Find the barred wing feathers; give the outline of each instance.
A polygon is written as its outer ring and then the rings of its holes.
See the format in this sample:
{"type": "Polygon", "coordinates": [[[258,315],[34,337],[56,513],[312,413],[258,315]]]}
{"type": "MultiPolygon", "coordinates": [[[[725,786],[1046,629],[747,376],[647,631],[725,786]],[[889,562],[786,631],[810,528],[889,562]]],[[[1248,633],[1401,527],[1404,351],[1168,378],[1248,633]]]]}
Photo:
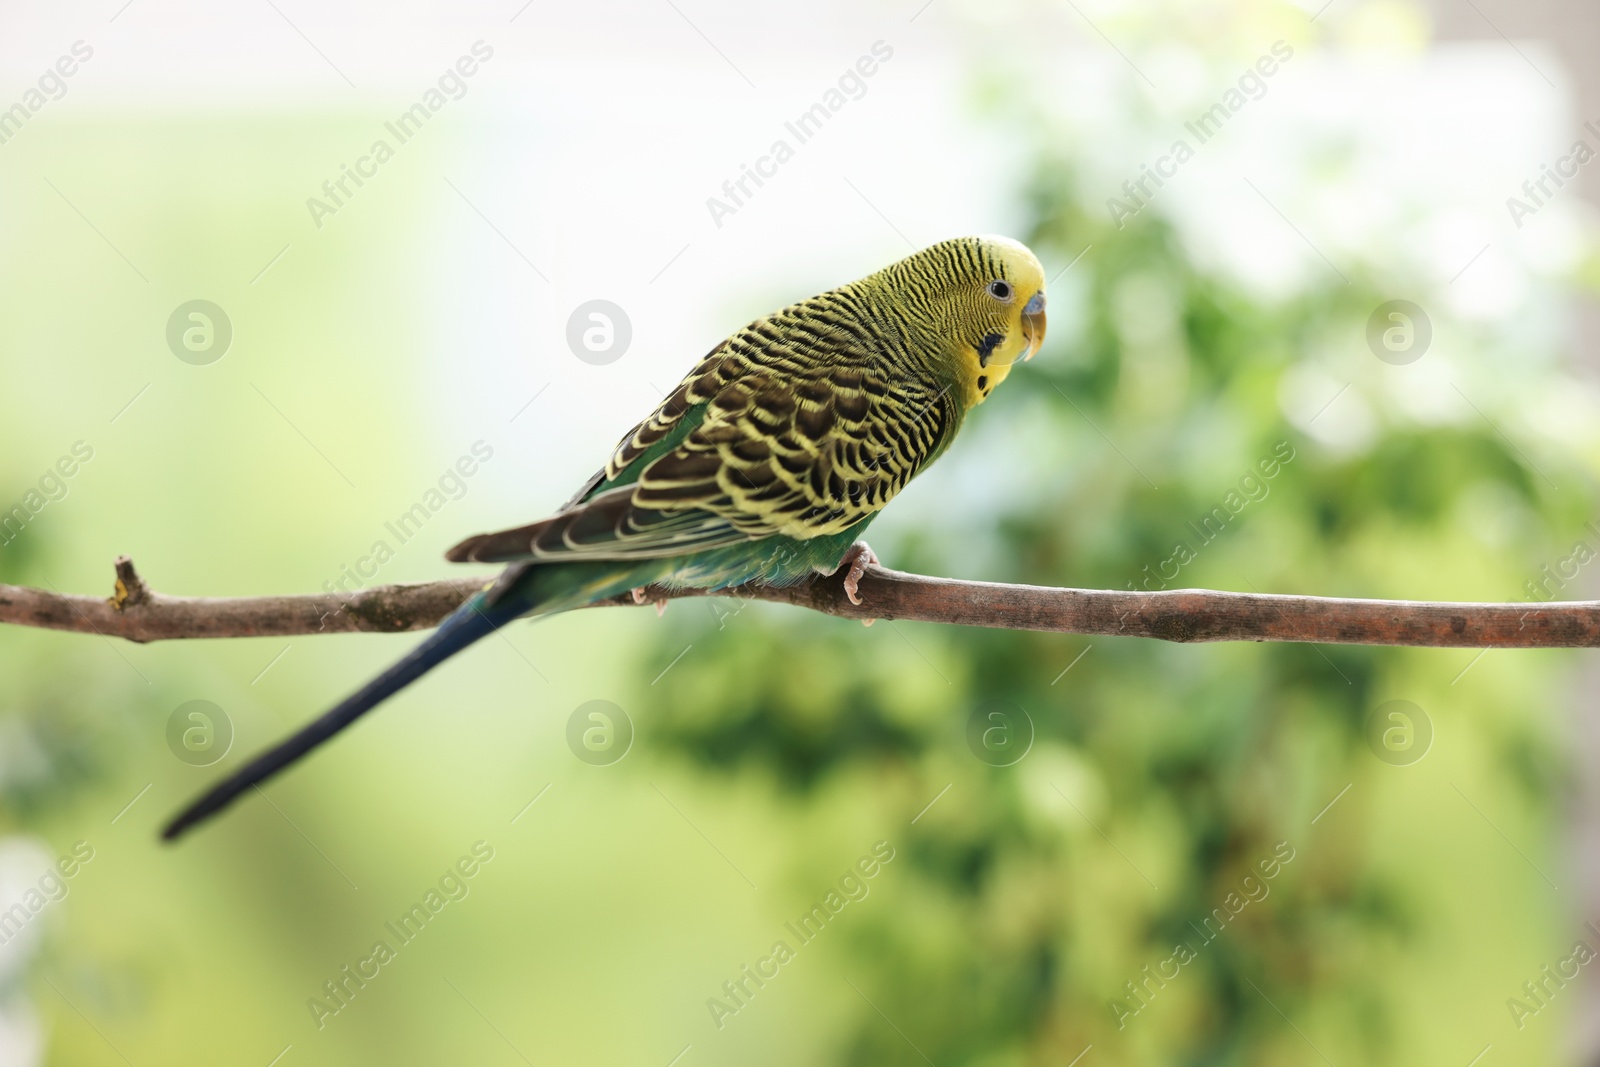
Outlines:
{"type": "Polygon", "coordinates": [[[448,553],[450,560],[487,562],[664,558],[778,535],[803,540],[843,532],[883,508],[953,437],[962,413],[947,391],[911,376],[893,380],[874,355],[878,344],[835,316],[801,315],[805,304],[749,326],[709,354],[649,417],[625,436],[605,468],[564,511],[538,523],[467,539],[448,553]]]}

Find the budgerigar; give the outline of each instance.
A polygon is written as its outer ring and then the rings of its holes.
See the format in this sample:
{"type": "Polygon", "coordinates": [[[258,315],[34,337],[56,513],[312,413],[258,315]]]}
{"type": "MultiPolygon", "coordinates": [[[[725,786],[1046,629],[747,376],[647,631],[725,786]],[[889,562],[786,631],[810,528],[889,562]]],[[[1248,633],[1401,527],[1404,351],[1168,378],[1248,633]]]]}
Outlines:
{"type": "Polygon", "coordinates": [[[500,577],[469,599],[414,650],[336,707],[242,767],[178,816],[163,833],[169,840],[222,809],[242,792],[277,773],[447,658],[516,619],[575,609],[646,587],[721,589],[748,583],[786,584],[846,567],[845,590],[857,604],[859,577],[873,557],[859,537],[890,500],[950,445],[970,409],[983,402],[1019,359],[1033,357],[1045,335],[1045,280],[1040,262],[1025,246],[1006,237],[969,237],[940,242],[861,279],[757,319],[714,348],[648,417],[625,435],[604,467],[557,514],[536,523],[468,538],[447,553],[450,561],[508,563],[500,577]]]}

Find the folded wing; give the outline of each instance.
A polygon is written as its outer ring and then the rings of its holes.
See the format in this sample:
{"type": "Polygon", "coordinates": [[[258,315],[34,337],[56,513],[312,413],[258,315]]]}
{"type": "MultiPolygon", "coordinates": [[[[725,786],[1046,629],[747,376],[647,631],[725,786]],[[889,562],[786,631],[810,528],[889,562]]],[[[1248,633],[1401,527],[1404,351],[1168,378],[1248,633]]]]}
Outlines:
{"type": "Polygon", "coordinates": [[[654,413],[626,435],[609,462],[561,512],[540,522],[467,539],[446,554],[453,561],[493,562],[664,558],[778,535],[802,540],[843,532],[883,508],[954,435],[960,409],[936,383],[903,377],[892,381],[859,337],[810,317],[800,324],[783,321],[806,307],[799,305],[741,331],[707,356],[654,413]]]}

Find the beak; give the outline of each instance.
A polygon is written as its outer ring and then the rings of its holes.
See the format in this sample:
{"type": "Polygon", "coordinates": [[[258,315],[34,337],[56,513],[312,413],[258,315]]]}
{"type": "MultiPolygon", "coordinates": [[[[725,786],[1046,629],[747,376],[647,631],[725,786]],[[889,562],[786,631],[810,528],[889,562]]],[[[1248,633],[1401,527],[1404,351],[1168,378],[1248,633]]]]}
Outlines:
{"type": "Polygon", "coordinates": [[[1022,330],[1028,345],[1024,360],[1029,360],[1035,355],[1045,339],[1047,325],[1045,312],[1046,298],[1042,290],[1033,295],[1024,308],[1021,316],[1022,330]]]}

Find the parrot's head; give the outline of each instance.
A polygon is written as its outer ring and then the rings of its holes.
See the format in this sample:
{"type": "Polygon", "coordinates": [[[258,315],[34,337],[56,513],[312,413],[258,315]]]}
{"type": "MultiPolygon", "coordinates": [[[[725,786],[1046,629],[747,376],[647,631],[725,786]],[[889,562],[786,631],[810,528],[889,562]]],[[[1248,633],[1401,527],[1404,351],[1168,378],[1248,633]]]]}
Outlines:
{"type": "Polygon", "coordinates": [[[1013,363],[1031,358],[1043,343],[1046,328],[1044,271],[1037,257],[1022,243],[1000,235],[951,239],[922,250],[896,265],[900,281],[921,291],[908,294],[908,306],[924,310],[941,336],[945,357],[953,361],[952,370],[969,406],[981,403],[1008,374],[1013,363]]]}

